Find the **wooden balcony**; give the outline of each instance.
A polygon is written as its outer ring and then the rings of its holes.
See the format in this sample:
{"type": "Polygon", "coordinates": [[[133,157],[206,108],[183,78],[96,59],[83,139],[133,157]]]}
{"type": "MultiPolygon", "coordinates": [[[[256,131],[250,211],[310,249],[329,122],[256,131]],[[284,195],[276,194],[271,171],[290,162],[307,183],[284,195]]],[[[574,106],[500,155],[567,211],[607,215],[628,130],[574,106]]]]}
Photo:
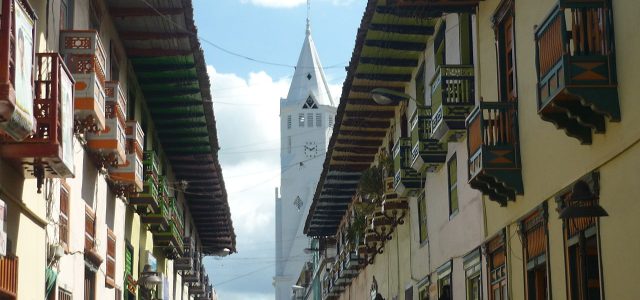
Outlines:
{"type": "Polygon", "coordinates": [[[106,104],[104,105],[109,105],[110,101],[112,104],[112,112],[107,112],[107,115],[115,115],[121,122],[125,123],[126,121],[127,99],[118,81],[105,81],[105,98],[106,104]]]}
{"type": "Polygon", "coordinates": [[[437,140],[443,143],[459,141],[466,133],[465,126],[465,120],[475,105],[474,70],[473,66],[469,65],[441,65],[438,68],[431,82],[431,104],[434,111],[431,121],[432,138],[437,140]]]}
{"type": "Polygon", "coordinates": [[[3,257],[0,257],[0,299],[17,299],[18,275],[19,265],[19,261],[18,257],[12,257],[7,256],[3,257]]]}
{"type": "Polygon", "coordinates": [[[169,197],[168,203],[170,203],[170,211],[171,219],[175,225],[180,235],[184,235],[184,222],[182,217],[178,210],[177,203],[177,199],[174,197],[169,197]]]}
{"type": "Polygon", "coordinates": [[[74,175],[73,121],[73,80],[60,56],[56,53],[39,53],[36,56],[35,97],[33,104],[34,115],[36,116],[36,133],[19,142],[7,136],[2,137],[2,143],[0,143],[0,156],[22,165],[23,173],[26,178],[38,177],[38,189],[42,184],[44,178],[68,178],[74,175]]]}
{"type": "Polygon", "coordinates": [[[196,253],[195,245],[193,239],[190,237],[184,237],[183,241],[184,247],[184,253],[182,257],[174,259],[174,269],[180,271],[187,272],[193,270],[195,266],[194,264],[196,253]]]}
{"type": "Polygon", "coordinates": [[[160,167],[159,160],[155,151],[151,150],[147,151],[144,151],[143,156],[143,161],[145,181],[148,178],[153,180],[157,186],[158,182],[158,178],[160,171],[160,167]]]}
{"type": "Polygon", "coordinates": [[[143,165],[139,156],[134,153],[127,153],[125,163],[120,164],[116,167],[109,167],[109,180],[115,184],[122,192],[121,194],[129,197],[137,194],[143,191],[143,165]]]}
{"type": "Polygon", "coordinates": [[[171,219],[166,228],[159,228],[153,232],[154,238],[154,246],[165,248],[165,252],[167,253],[167,257],[174,259],[184,254],[183,236],[179,233],[177,228],[171,219]]]}
{"type": "Polygon", "coordinates": [[[125,132],[127,140],[127,153],[134,153],[138,156],[140,160],[144,160],[144,151],[143,153],[144,145],[144,132],[141,127],[139,122],[135,120],[127,120],[126,123],[126,128],[125,132]]]}
{"type": "Polygon", "coordinates": [[[359,256],[358,252],[354,250],[355,251],[350,251],[345,253],[342,265],[343,272],[353,277],[357,275],[358,271],[361,266],[360,256],[359,256]]]}
{"type": "Polygon", "coordinates": [[[149,211],[146,213],[141,215],[140,218],[142,223],[150,226],[154,230],[162,231],[163,230],[168,230],[169,223],[171,219],[170,209],[165,201],[160,200],[158,205],[158,209],[149,211]]]}
{"type": "Polygon", "coordinates": [[[87,145],[97,166],[104,168],[115,167],[126,162],[126,154],[125,149],[126,143],[125,126],[121,121],[116,118],[108,118],[105,122],[105,129],[97,133],[89,132],[86,135],[87,145]]]}
{"type": "Polygon", "coordinates": [[[105,82],[106,56],[98,32],[94,30],[64,30],[60,32],[60,50],[75,80],[75,108],[76,132],[98,132],[105,129],[105,82]]]}
{"type": "Polygon", "coordinates": [[[145,179],[143,183],[143,189],[141,192],[132,194],[129,198],[129,203],[138,207],[139,211],[145,212],[150,210],[153,211],[158,211],[160,208],[159,204],[160,198],[158,192],[157,185],[151,177],[145,179]]]}
{"type": "Polygon", "coordinates": [[[411,126],[411,144],[412,142],[411,155],[412,159],[411,166],[416,171],[421,174],[425,172],[435,172],[445,163],[447,153],[446,144],[442,143],[435,139],[431,138],[431,108],[418,108],[413,113],[410,120],[411,126]]]}
{"type": "Polygon", "coordinates": [[[411,167],[412,163],[411,144],[410,138],[401,138],[395,141],[393,150],[394,172],[395,172],[394,179],[394,191],[401,197],[411,196],[418,192],[422,185],[422,176],[411,167]]]}
{"type": "Polygon", "coordinates": [[[542,119],[551,122],[559,129],[563,129],[568,136],[576,138],[583,144],[592,144],[592,133],[605,133],[605,118],[615,123],[621,120],[617,86],[612,13],[609,5],[610,1],[602,0],[589,1],[561,0],[553,11],[536,31],[536,64],[538,79],[538,112],[542,119]]]}
{"type": "Polygon", "coordinates": [[[383,196],[381,212],[387,219],[391,221],[393,227],[404,224],[404,218],[406,217],[409,206],[407,199],[408,198],[400,197],[396,194],[387,194],[383,196]]]}
{"type": "Polygon", "coordinates": [[[35,128],[33,117],[33,88],[32,59],[37,39],[34,25],[20,36],[22,43],[16,46],[16,41],[18,41],[16,19],[23,20],[35,25],[36,15],[28,0],[19,0],[17,1],[2,1],[0,17],[0,131],[15,140],[20,141],[32,134],[35,128]]]}
{"type": "Polygon", "coordinates": [[[198,255],[194,253],[194,256],[193,269],[189,270],[190,271],[183,272],[182,276],[183,282],[187,283],[191,283],[196,282],[199,280],[200,276],[200,271],[204,269],[200,261],[199,255],[198,255]]]}
{"type": "Polygon", "coordinates": [[[519,147],[517,105],[512,102],[482,102],[471,114],[467,121],[468,138],[467,142],[469,157],[468,161],[469,179],[470,186],[481,191],[484,195],[488,195],[491,200],[496,201],[502,206],[506,206],[508,200],[514,201],[516,196],[524,194],[523,187],[520,160],[520,151],[519,147]]]}

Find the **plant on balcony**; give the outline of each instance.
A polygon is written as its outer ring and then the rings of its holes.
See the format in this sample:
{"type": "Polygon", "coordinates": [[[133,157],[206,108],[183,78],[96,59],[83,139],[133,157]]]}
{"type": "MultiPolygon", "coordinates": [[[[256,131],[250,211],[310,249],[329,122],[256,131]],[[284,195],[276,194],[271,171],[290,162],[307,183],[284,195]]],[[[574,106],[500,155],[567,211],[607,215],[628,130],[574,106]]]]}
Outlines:
{"type": "Polygon", "coordinates": [[[351,247],[354,247],[360,244],[364,240],[364,236],[367,225],[366,218],[367,215],[371,215],[374,211],[375,207],[373,203],[361,202],[354,205],[354,216],[351,225],[346,229],[347,238],[351,247]]]}

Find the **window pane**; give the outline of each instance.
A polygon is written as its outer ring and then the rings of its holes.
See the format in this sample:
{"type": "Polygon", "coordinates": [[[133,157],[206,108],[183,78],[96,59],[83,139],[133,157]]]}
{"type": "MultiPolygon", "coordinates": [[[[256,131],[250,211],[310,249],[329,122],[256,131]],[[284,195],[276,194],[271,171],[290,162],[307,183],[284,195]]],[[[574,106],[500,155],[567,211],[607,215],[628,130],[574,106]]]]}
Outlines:
{"type": "Polygon", "coordinates": [[[304,114],[299,114],[299,127],[304,127],[305,121],[305,119],[304,114]]]}
{"type": "Polygon", "coordinates": [[[287,128],[290,129],[291,129],[292,124],[292,120],[291,115],[288,115],[287,120],[287,128]]]}
{"type": "Polygon", "coordinates": [[[316,113],[316,127],[321,127],[322,125],[322,114],[318,113],[317,115],[316,113]]]}
{"type": "Polygon", "coordinates": [[[307,127],[313,127],[313,115],[312,113],[308,113],[307,116],[307,127]]]}

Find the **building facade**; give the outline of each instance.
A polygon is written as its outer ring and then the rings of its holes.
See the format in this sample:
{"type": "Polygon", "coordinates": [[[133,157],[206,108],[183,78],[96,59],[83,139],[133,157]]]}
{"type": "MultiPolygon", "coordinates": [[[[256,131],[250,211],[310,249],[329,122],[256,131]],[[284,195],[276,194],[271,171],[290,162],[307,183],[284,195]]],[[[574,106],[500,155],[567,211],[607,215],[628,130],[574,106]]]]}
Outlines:
{"type": "Polygon", "coordinates": [[[333,126],[335,112],[335,108],[312,36],[309,23],[307,23],[306,35],[295,70],[287,98],[280,101],[281,135],[281,181],[280,194],[276,193],[276,274],[273,279],[276,290],[276,299],[290,299],[293,286],[306,259],[301,259],[305,254],[303,250],[309,246],[309,241],[303,233],[303,226],[322,167],[322,163],[333,126]]]}
{"type": "Polygon", "coordinates": [[[191,1],[170,1],[154,7],[123,1],[79,0],[2,0],[0,46],[0,174],[0,214],[3,218],[0,253],[0,299],[212,299],[216,295],[202,262],[203,256],[235,253],[235,239],[221,170],[217,158],[218,144],[206,67],[196,34],[191,1]]]}
{"type": "Polygon", "coordinates": [[[636,1],[536,1],[504,0],[466,1],[398,1],[370,0],[364,13],[336,117],[336,124],[323,169],[305,225],[305,234],[320,240],[334,239],[334,257],[326,257],[321,295],[310,299],[603,299],[635,299],[633,270],[640,262],[635,256],[639,244],[621,235],[638,227],[632,214],[638,176],[633,170],[640,160],[638,127],[633,124],[638,111],[629,84],[634,81],[632,71],[640,63],[632,53],[639,40],[632,33],[634,21],[629,12],[640,8],[636,1]]]}

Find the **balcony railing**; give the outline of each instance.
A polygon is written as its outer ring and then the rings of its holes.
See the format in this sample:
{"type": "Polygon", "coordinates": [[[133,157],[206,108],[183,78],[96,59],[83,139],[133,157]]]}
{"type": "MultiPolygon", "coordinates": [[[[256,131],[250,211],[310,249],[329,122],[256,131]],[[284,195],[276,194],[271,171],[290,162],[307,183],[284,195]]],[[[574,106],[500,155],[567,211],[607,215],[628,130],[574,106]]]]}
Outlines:
{"type": "Polygon", "coordinates": [[[184,234],[184,228],[183,224],[184,224],[182,216],[178,210],[176,199],[175,197],[169,197],[170,209],[171,218],[181,236],[182,235],[184,234]]]}
{"type": "Polygon", "coordinates": [[[25,177],[37,177],[39,189],[45,177],[66,178],[74,176],[73,123],[73,80],[60,56],[56,53],[37,53],[36,58],[35,95],[33,107],[36,123],[36,133],[19,142],[7,137],[0,144],[0,155],[5,158],[23,163],[25,177]]]}
{"type": "Polygon", "coordinates": [[[174,259],[184,254],[184,250],[183,237],[178,230],[174,222],[170,220],[167,227],[163,228],[159,228],[153,232],[154,236],[154,245],[158,247],[163,247],[168,253],[168,257],[174,259]]]}
{"type": "Polygon", "coordinates": [[[127,152],[128,153],[134,153],[138,156],[140,160],[144,160],[143,150],[144,146],[144,132],[141,127],[137,120],[128,120],[126,123],[127,152]]]}
{"type": "Polygon", "coordinates": [[[7,134],[14,140],[20,141],[32,134],[34,130],[32,88],[33,88],[32,59],[37,39],[34,26],[29,24],[35,24],[36,15],[28,0],[8,1],[3,0],[0,15],[0,132],[7,134]],[[17,19],[22,20],[23,29],[20,41],[24,41],[16,46],[18,25],[17,19]]]}
{"type": "Polygon", "coordinates": [[[194,256],[193,269],[189,270],[190,271],[183,272],[182,277],[184,282],[187,283],[191,283],[196,282],[199,280],[200,276],[200,271],[204,269],[200,261],[199,255],[198,255],[194,253],[194,256]]]}
{"type": "Polygon", "coordinates": [[[412,145],[411,152],[411,167],[419,173],[430,172],[435,172],[443,165],[446,160],[447,150],[444,143],[440,143],[438,140],[431,138],[431,108],[417,108],[412,115],[410,120],[411,126],[411,141],[412,145]]]}
{"type": "Polygon", "coordinates": [[[612,11],[608,0],[583,1],[569,0],[560,0],[555,9],[536,31],[536,63],[538,79],[538,111],[542,119],[553,123],[568,135],[577,139],[583,144],[590,144],[592,140],[592,132],[605,133],[605,117],[614,122],[620,121],[620,111],[617,87],[612,11]]]}
{"type": "Polygon", "coordinates": [[[421,175],[412,168],[411,143],[410,138],[400,138],[395,142],[393,150],[394,170],[395,173],[393,186],[396,193],[403,197],[409,196],[414,194],[421,188],[421,175]]]}
{"type": "Polygon", "coordinates": [[[184,253],[182,257],[174,259],[174,268],[179,271],[189,271],[193,270],[194,266],[194,260],[196,253],[195,246],[191,237],[184,237],[183,241],[184,247],[184,253]]]}
{"type": "Polygon", "coordinates": [[[154,151],[145,151],[143,156],[144,158],[143,164],[144,179],[141,192],[136,193],[132,193],[129,199],[130,204],[149,209],[154,212],[156,212],[160,209],[159,204],[160,198],[158,186],[158,178],[159,166],[157,156],[154,151]]]}
{"type": "Polygon", "coordinates": [[[171,214],[170,209],[165,201],[160,200],[158,204],[158,210],[151,210],[146,213],[143,213],[140,217],[142,223],[149,225],[152,229],[161,230],[166,230],[169,225],[169,221],[171,220],[171,214]]]}
{"type": "Polygon", "coordinates": [[[17,299],[18,273],[19,267],[18,269],[19,262],[18,257],[12,257],[7,256],[3,257],[0,257],[0,298],[17,299]]]}
{"type": "Polygon", "coordinates": [[[432,138],[444,143],[449,142],[454,142],[459,140],[465,135],[465,120],[475,105],[474,70],[473,66],[467,65],[441,65],[438,68],[431,82],[431,94],[432,108],[434,111],[431,122],[432,138]]]}
{"type": "Polygon", "coordinates": [[[101,131],[105,129],[105,82],[106,56],[98,32],[94,30],[87,30],[83,31],[75,30],[63,30],[60,34],[60,50],[76,81],[75,86],[75,108],[76,132],[84,132],[88,131],[95,132],[101,131]]]}
{"type": "Polygon", "coordinates": [[[471,114],[467,122],[468,137],[467,141],[469,157],[468,163],[469,177],[469,183],[472,187],[481,191],[491,199],[505,206],[508,200],[514,201],[517,194],[523,194],[523,189],[520,160],[520,153],[518,136],[517,113],[517,105],[513,102],[482,102],[471,114]]]}

